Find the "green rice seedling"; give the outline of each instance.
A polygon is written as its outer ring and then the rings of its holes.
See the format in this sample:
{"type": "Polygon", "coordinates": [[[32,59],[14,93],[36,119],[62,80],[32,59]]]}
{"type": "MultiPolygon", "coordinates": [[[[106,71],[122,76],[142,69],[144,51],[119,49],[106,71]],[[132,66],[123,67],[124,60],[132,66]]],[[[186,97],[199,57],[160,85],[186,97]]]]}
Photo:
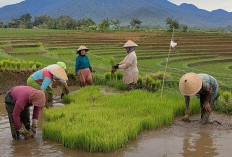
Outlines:
{"type": "Polygon", "coordinates": [[[222,93],[222,95],[226,103],[230,103],[229,102],[231,98],[231,93],[227,91],[226,91],[222,93]]]}
{"type": "Polygon", "coordinates": [[[115,64],[115,59],[114,58],[110,58],[109,62],[111,66],[114,66],[115,64]]]}
{"type": "MultiPolygon", "coordinates": [[[[151,77],[153,78],[151,79],[158,80],[163,80],[164,74],[165,73],[161,71],[159,72],[147,74],[151,77]]],[[[171,79],[171,75],[168,73],[166,73],[165,76],[165,80],[170,80],[171,79]]]]}
{"type": "MultiPolygon", "coordinates": [[[[43,126],[42,131],[43,138],[48,139],[52,139],[61,143],[66,147],[79,149],[91,152],[106,152],[113,151],[125,146],[129,141],[137,138],[139,133],[145,130],[171,125],[175,116],[184,115],[185,108],[183,96],[181,94],[165,93],[162,100],[159,93],[152,93],[142,90],[138,90],[116,95],[106,95],[101,92],[99,87],[95,86],[90,86],[83,88],[76,93],[65,96],[70,104],[58,108],[42,109],[47,122],[43,126]]],[[[191,114],[200,113],[200,105],[196,98],[193,98],[190,103],[191,114]]]]}
{"type": "Polygon", "coordinates": [[[21,69],[21,63],[22,62],[18,61],[16,62],[16,66],[18,70],[21,69]]]}
{"type": "Polygon", "coordinates": [[[116,79],[117,80],[122,80],[123,79],[123,75],[122,72],[117,72],[115,73],[116,79]]]}
{"type": "Polygon", "coordinates": [[[112,73],[108,72],[104,74],[106,80],[110,80],[111,78],[111,74],[112,73]]]}
{"type": "Polygon", "coordinates": [[[42,66],[43,65],[39,62],[36,62],[35,65],[36,65],[36,69],[40,69],[42,66]]]}
{"type": "Polygon", "coordinates": [[[146,85],[148,86],[152,86],[152,84],[154,81],[151,76],[146,76],[146,85]]]}
{"type": "Polygon", "coordinates": [[[3,68],[3,63],[4,62],[0,61],[0,69],[3,68]]]}
{"type": "Polygon", "coordinates": [[[24,61],[22,63],[21,61],[21,66],[23,69],[27,69],[27,63],[28,62],[24,61]]]}
{"type": "Polygon", "coordinates": [[[33,68],[33,67],[35,63],[34,61],[29,61],[28,64],[29,64],[29,68],[33,68]]]}

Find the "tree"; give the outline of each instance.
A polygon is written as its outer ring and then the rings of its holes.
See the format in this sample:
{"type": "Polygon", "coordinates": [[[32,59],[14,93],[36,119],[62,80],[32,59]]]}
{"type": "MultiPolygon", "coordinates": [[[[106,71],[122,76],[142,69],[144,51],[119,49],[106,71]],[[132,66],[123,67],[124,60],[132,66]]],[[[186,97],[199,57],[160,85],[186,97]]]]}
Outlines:
{"type": "Polygon", "coordinates": [[[0,28],[3,28],[4,27],[4,23],[2,22],[0,22],[0,28]]]}
{"type": "Polygon", "coordinates": [[[140,28],[142,21],[138,20],[140,19],[134,18],[133,18],[130,23],[131,27],[134,28],[140,28]]]}
{"type": "Polygon", "coordinates": [[[181,27],[183,32],[187,32],[188,30],[188,26],[185,24],[181,25],[181,27]]]}
{"type": "Polygon", "coordinates": [[[11,28],[19,28],[20,22],[20,20],[18,19],[13,19],[9,22],[8,23],[8,27],[11,28]]]}
{"type": "Polygon", "coordinates": [[[99,25],[99,29],[102,30],[108,30],[110,26],[111,23],[110,22],[108,18],[107,19],[103,19],[101,23],[99,25]]]}
{"type": "Polygon", "coordinates": [[[76,29],[76,21],[69,16],[60,16],[57,20],[57,29],[63,30],[70,29],[76,29]]]}
{"type": "Polygon", "coordinates": [[[77,29],[84,30],[94,30],[96,28],[96,24],[93,20],[89,18],[90,19],[81,19],[77,21],[77,29]]]}
{"type": "Polygon", "coordinates": [[[111,24],[112,24],[114,28],[118,29],[120,26],[121,21],[117,19],[115,20],[111,20],[111,24]]]}
{"type": "Polygon", "coordinates": [[[166,24],[169,25],[169,31],[172,31],[174,27],[174,29],[179,29],[179,22],[177,20],[173,20],[173,18],[172,17],[168,17],[166,20],[166,24]]]}
{"type": "Polygon", "coordinates": [[[20,16],[19,21],[20,19],[20,27],[25,28],[32,28],[33,25],[31,21],[32,16],[28,13],[27,14],[23,14],[25,15],[20,16]]]}
{"type": "Polygon", "coordinates": [[[56,20],[52,18],[51,17],[46,15],[41,15],[43,16],[39,16],[35,17],[34,23],[34,27],[35,26],[39,28],[48,29],[56,29],[56,20]]]}

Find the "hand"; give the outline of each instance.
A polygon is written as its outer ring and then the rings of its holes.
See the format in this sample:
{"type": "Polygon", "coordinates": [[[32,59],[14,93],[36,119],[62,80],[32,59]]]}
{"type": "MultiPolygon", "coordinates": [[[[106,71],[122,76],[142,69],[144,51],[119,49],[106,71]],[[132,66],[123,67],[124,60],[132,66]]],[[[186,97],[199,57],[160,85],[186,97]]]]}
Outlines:
{"type": "Polygon", "coordinates": [[[113,67],[112,66],[111,73],[112,74],[113,74],[118,70],[116,69],[113,67]]]}
{"type": "Polygon", "coordinates": [[[119,64],[115,64],[117,65],[112,66],[112,68],[117,69],[119,69],[119,64]]]}
{"type": "Polygon", "coordinates": [[[205,109],[205,110],[210,112],[211,111],[211,107],[208,101],[207,103],[203,103],[205,104],[203,105],[205,109]]]}
{"type": "Polygon", "coordinates": [[[19,134],[23,136],[25,140],[26,140],[31,137],[34,137],[35,135],[35,133],[34,133],[30,130],[25,131],[21,128],[22,129],[18,130],[19,134]]]}

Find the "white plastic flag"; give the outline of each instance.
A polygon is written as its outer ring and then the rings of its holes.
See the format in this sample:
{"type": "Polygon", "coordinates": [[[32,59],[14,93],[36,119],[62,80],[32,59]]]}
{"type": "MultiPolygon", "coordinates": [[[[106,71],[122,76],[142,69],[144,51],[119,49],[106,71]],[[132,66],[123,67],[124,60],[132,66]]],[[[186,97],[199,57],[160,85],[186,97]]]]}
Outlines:
{"type": "Polygon", "coordinates": [[[177,46],[177,42],[176,44],[175,42],[171,40],[170,46],[173,48],[175,48],[177,46]]]}

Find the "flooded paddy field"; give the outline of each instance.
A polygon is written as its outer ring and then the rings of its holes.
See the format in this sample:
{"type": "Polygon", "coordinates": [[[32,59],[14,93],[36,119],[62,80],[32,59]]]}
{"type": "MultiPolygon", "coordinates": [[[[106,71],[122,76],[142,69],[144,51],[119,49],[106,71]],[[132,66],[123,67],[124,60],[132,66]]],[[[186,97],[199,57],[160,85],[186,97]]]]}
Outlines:
{"type": "MultiPolygon", "coordinates": [[[[15,157],[24,156],[60,156],[91,157],[95,156],[104,157],[136,157],[171,156],[175,157],[182,156],[186,157],[193,156],[202,156],[206,157],[219,156],[227,157],[231,156],[232,151],[231,147],[232,141],[232,135],[231,118],[230,116],[214,113],[210,117],[210,123],[206,125],[202,125],[200,122],[200,115],[195,115],[190,117],[191,121],[187,122],[182,121],[181,117],[176,118],[172,126],[146,131],[141,133],[136,140],[130,141],[124,148],[108,153],[94,153],[84,152],[77,149],[69,149],[56,142],[49,140],[42,139],[42,125],[44,122],[43,114],[40,114],[39,120],[39,124],[35,138],[27,140],[22,140],[16,141],[11,138],[10,127],[6,110],[5,111],[4,95],[0,95],[0,148],[1,156],[17,156],[15,157]]],[[[53,102],[56,107],[62,106],[62,103],[58,95],[53,102]]],[[[107,93],[113,93],[116,92],[103,87],[102,92],[107,93]]]]}

